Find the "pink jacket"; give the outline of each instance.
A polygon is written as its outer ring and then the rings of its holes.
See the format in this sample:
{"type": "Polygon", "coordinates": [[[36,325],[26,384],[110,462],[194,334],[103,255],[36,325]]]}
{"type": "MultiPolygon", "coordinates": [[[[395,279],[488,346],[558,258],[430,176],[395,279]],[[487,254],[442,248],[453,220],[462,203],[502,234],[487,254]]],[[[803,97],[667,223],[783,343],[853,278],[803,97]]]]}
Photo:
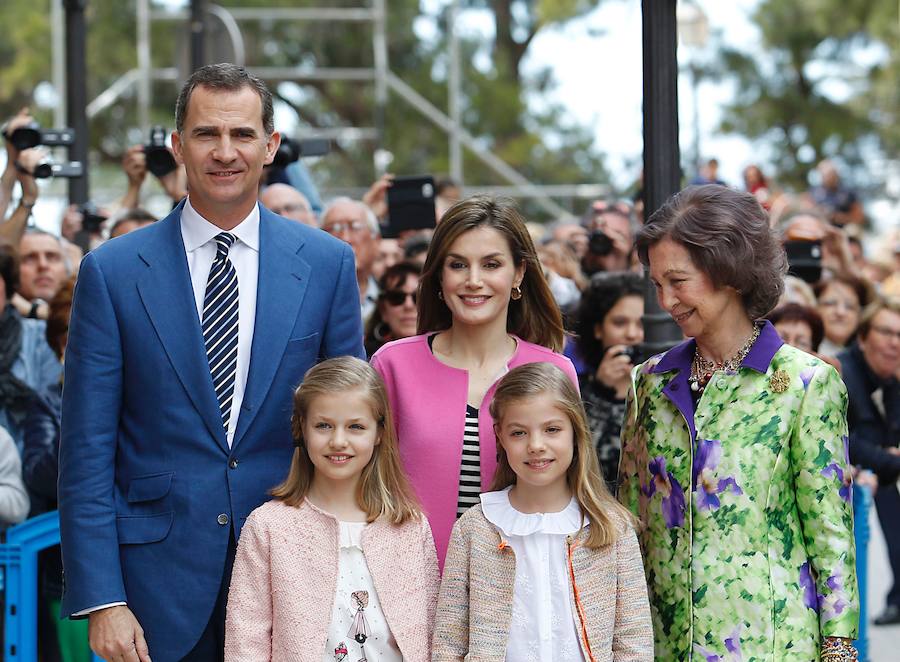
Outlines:
{"type": "MultiPolygon", "coordinates": [[[[225,662],[287,662],[322,659],[332,615],[339,563],[339,521],[306,501],[299,507],[289,506],[280,501],[270,501],[252,512],[242,529],[231,579],[226,621],[225,662]]],[[[429,662],[439,579],[433,542],[427,520],[421,519],[397,527],[379,519],[368,525],[362,533],[363,552],[387,622],[405,660],[429,662]]]]}
{"type": "MultiPolygon", "coordinates": [[[[456,514],[468,387],[468,371],[447,366],[434,356],[427,342],[428,333],[388,343],[374,354],[370,363],[384,377],[398,435],[401,460],[430,523],[434,536],[439,564],[442,568],[456,514]]],[[[488,389],[479,410],[479,437],[481,453],[481,491],[488,491],[496,466],[496,443],[492,419],[488,410],[497,383],[488,389]]],[[[577,386],[577,374],[569,359],[544,347],[517,338],[517,349],[508,364],[508,368],[535,362],[551,362],[563,369],[577,386]]]]}

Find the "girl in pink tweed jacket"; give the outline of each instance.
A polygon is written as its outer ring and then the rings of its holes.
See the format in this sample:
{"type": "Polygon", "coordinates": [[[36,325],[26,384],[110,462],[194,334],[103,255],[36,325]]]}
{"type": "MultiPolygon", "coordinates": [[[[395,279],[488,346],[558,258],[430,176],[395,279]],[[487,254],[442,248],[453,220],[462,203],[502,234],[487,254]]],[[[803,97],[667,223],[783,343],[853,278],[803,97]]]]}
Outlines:
{"type": "Polygon", "coordinates": [[[368,658],[382,662],[429,661],[439,578],[432,532],[399,465],[396,436],[382,379],[367,363],[349,356],[327,360],[309,370],[295,393],[292,427],[296,448],[287,479],[271,492],[275,498],[252,512],[242,529],[232,575],[226,618],[225,657],[226,662],[354,661],[368,658]]]}
{"type": "Polygon", "coordinates": [[[648,597],[639,546],[630,517],[608,493],[599,468],[579,394],[563,370],[549,363],[534,363],[514,368],[499,383],[491,405],[499,457],[491,492],[481,494],[481,503],[467,511],[453,527],[440,591],[432,657],[433,662],[520,660],[583,662],[653,661],[653,638],[648,597]]]}

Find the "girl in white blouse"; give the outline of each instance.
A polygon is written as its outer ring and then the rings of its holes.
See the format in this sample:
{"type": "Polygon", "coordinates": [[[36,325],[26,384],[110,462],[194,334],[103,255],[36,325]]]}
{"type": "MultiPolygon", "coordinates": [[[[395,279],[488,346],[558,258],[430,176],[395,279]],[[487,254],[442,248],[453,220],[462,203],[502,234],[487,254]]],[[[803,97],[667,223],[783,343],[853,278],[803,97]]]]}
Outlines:
{"type": "Polygon", "coordinates": [[[368,364],[351,356],[327,360],[310,369],[294,396],[292,427],[296,448],[287,479],[271,492],[275,499],[253,511],[244,526],[238,545],[227,606],[225,660],[233,662],[295,661],[353,662],[364,658],[372,662],[428,661],[439,577],[433,537],[399,464],[396,436],[382,379],[368,364]]]}
{"type": "Polygon", "coordinates": [[[491,492],[481,494],[481,503],[465,513],[453,527],[441,585],[432,659],[436,662],[467,659],[490,659],[520,662],[653,660],[652,628],[640,550],[629,514],[610,496],[602,478],[579,395],[565,373],[551,363],[532,363],[512,369],[500,382],[490,408],[500,454],[491,492]]]}

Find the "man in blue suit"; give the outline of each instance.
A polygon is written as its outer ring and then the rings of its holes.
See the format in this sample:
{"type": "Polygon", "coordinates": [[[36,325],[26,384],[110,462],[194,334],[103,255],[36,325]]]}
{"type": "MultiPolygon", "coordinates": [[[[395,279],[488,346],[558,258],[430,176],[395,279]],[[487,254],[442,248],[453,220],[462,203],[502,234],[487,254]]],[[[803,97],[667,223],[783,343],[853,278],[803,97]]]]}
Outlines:
{"type": "Polygon", "coordinates": [[[271,162],[281,139],[273,127],[272,97],[263,83],[235,65],[221,64],[201,68],[185,83],[177,103],[173,150],[188,174],[189,196],[165,220],[102,245],[84,258],[75,295],[65,360],[59,495],[65,583],[62,610],[67,617],[89,617],[91,647],[103,658],[133,662],[222,659],[224,610],[235,546],[244,519],[286,475],[293,449],[290,427],[292,394],[307,369],[320,358],[348,354],[364,357],[353,253],[347,245],[321,231],[278,217],[257,204],[257,185],[263,166],[271,162]]]}

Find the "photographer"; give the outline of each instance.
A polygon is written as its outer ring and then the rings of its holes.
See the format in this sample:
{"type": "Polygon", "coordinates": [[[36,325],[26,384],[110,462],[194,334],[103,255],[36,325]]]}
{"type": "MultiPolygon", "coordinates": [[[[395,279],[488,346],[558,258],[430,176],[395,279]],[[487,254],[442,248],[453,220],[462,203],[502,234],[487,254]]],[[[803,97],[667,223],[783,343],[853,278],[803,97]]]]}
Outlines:
{"type": "MultiPolygon", "coordinates": [[[[0,209],[5,214],[11,200],[15,183],[18,182],[21,188],[21,194],[18,206],[0,225],[0,242],[14,246],[18,244],[38,196],[38,190],[34,177],[30,174],[45,155],[45,150],[34,148],[18,150],[10,139],[6,138],[7,162],[6,167],[0,179],[0,209]]],[[[34,121],[28,113],[27,109],[24,109],[5,124],[4,136],[11,134],[16,129],[34,121]]]]}
{"type": "Polygon", "coordinates": [[[599,272],[611,272],[626,271],[630,270],[633,242],[633,234],[629,211],[618,206],[599,201],[593,204],[585,223],[590,233],[588,241],[588,249],[582,261],[583,271],[589,275],[599,272]]]}
{"type": "MultiPolygon", "coordinates": [[[[122,168],[128,178],[128,186],[126,192],[119,201],[119,206],[124,209],[133,209],[140,206],[140,193],[148,172],[147,161],[147,145],[134,145],[126,150],[122,160],[122,168]]],[[[183,167],[178,166],[174,169],[158,177],[159,182],[168,196],[172,201],[173,206],[187,195],[186,174],[183,167]]],[[[170,149],[166,148],[170,153],[170,149]]]]}

